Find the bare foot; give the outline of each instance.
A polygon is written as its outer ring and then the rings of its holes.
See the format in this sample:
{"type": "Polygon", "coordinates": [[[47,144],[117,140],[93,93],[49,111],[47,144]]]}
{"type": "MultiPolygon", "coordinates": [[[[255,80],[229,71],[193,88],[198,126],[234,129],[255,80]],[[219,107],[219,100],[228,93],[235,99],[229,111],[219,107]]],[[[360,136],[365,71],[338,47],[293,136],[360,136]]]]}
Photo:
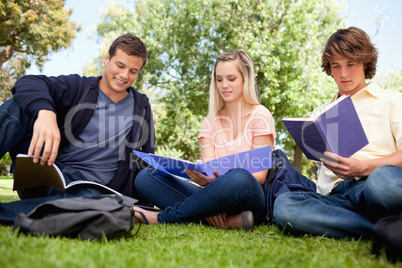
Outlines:
{"type": "Polygon", "coordinates": [[[135,220],[138,220],[146,224],[158,224],[157,216],[160,212],[146,210],[136,206],[134,206],[134,216],[135,220]]]}

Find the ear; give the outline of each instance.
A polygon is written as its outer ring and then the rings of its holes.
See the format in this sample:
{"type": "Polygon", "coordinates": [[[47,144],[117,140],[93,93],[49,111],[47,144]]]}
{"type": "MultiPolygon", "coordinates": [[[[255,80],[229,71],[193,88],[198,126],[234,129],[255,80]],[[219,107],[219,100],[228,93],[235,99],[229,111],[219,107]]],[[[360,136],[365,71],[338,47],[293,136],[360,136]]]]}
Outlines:
{"type": "Polygon", "coordinates": [[[105,65],[107,65],[110,59],[110,57],[109,52],[104,59],[104,61],[103,61],[105,65]]]}

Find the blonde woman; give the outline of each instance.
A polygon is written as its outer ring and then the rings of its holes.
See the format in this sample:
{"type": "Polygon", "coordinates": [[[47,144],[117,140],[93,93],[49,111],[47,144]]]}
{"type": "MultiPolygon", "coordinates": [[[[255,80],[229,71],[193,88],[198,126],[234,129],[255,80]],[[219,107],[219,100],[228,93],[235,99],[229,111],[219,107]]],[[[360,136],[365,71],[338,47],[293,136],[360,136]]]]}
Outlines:
{"type": "MultiPolygon", "coordinates": [[[[160,213],[137,208],[135,216],[144,222],[153,224],[160,223],[185,223],[204,220],[215,227],[252,229],[254,225],[264,221],[264,194],[261,186],[265,181],[268,170],[252,174],[243,169],[233,169],[222,175],[215,172],[213,177],[208,177],[198,172],[187,170],[186,172],[196,185],[184,181],[152,168],[148,168],[141,171],[136,178],[135,185],[140,197],[163,209],[160,213]]],[[[228,51],[218,56],[212,72],[212,79],[210,89],[209,113],[204,119],[198,138],[201,144],[201,158],[203,162],[232,154],[270,145],[273,151],[276,134],[272,115],[264,106],[259,103],[254,76],[253,63],[249,56],[241,51],[228,51]]]]}

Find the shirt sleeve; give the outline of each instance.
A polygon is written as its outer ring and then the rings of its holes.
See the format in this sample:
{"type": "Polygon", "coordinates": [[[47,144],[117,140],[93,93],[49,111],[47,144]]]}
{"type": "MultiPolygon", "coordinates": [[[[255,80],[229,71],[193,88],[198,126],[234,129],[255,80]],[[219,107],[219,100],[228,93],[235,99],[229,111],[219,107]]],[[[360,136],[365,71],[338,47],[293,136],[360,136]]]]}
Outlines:
{"type": "Polygon", "coordinates": [[[205,117],[202,123],[199,135],[198,135],[197,139],[201,142],[201,138],[211,138],[213,129],[212,126],[212,122],[210,116],[206,116],[208,117],[205,117]]]}
{"type": "Polygon", "coordinates": [[[250,118],[249,129],[252,133],[253,138],[254,137],[259,136],[268,135],[272,134],[275,141],[276,137],[276,134],[273,117],[271,113],[267,108],[262,105],[261,105],[256,112],[250,118]]]}

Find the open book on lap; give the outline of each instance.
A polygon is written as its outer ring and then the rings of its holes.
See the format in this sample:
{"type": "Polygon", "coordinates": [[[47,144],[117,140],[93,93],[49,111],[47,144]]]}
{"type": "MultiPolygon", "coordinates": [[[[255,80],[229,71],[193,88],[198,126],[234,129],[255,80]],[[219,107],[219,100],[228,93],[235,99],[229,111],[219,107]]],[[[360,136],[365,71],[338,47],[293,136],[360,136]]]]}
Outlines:
{"type": "Polygon", "coordinates": [[[326,106],[312,118],[283,118],[282,121],[292,137],[308,159],[319,161],[325,151],[331,152],[343,157],[349,157],[367,145],[368,141],[361,123],[350,96],[344,95],[332,103],[326,106]]]}
{"type": "Polygon", "coordinates": [[[190,179],[184,171],[185,169],[196,170],[208,176],[213,176],[213,171],[216,170],[221,175],[234,168],[243,168],[251,173],[255,173],[264,170],[270,169],[272,166],[272,161],[271,146],[268,146],[260,148],[219,158],[203,163],[193,162],[166,157],[135,151],[133,152],[138,155],[142,160],[151,166],[164,172],[181,177],[186,179],[190,179]]]}
{"type": "Polygon", "coordinates": [[[71,187],[79,185],[89,185],[102,188],[108,191],[108,192],[121,195],[122,194],[111,188],[96,182],[90,181],[85,181],[81,180],[72,182],[67,185],[63,174],[55,163],[51,166],[45,165],[40,165],[38,161],[38,163],[33,163],[33,157],[23,154],[18,154],[16,159],[16,163],[14,171],[14,181],[13,190],[21,190],[41,186],[53,186],[63,191],[71,187]]]}

